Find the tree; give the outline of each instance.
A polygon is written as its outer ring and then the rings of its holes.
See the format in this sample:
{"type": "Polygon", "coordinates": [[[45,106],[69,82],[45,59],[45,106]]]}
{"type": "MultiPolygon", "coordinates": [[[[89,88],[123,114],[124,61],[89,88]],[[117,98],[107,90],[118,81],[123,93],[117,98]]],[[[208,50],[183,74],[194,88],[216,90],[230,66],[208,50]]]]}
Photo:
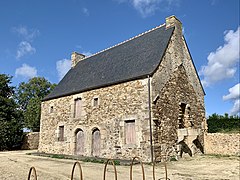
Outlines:
{"type": "Polygon", "coordinates": [[[24,82],[20,83],[17,89],[16,98],[18,103],[20,107],[23,112],[24,118],[24,125],[25,127],[30,129],[33,131],[39,131],[40,125],[41,102],[41,101],[45,96],[49,94],[56,85],[55,84],[51,84],[49,81],[42,77],[35,77],[31,79],[26,83],[24,82]]]}
{"type": "Polygon", "coordinates": [[[14,87],[10,86],[11,81],[11,77],[4,74],[0,74],[0,150],[4,150],[13,149],[15,145],[16,146],[20,146],[22,139],[22,133],[23,135],[22,129],[22,125],[23,117],[16,103],[13,98],[14,91],[14,87]]]}
{"type": "Polygon", "coordinates": [[[26,111],[22,114],[24,114],[24,120],[25,124],[29,125],[27,127],[33,131],[35,131],[33,132],[39,131],[40,127],[40,122],[41,106],[41,100],[37,97],[33,97],[35,98],[30,99],[28,104],[27,107],[26,111]]]}
{"type": "Polygon", "coordinates": [[[240,119],[238,115],[233,116],[229,116],[226,112],[224,115],[219,115],[215,113],[211,115],[210,115],[207,120],[208,126],[208,131],[209,133],[224,132],[240,132],[240,119]]]}

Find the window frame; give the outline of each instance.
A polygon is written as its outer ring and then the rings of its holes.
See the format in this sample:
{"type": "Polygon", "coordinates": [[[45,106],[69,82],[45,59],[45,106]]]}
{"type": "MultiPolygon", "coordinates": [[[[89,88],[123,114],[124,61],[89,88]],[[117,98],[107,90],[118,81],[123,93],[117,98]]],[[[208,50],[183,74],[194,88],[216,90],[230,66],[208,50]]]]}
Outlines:
{"type": "Polygon", "coordinates": [[[53,113],[54,110],[54,106],[51,105],[49,111],[50,114],[53,113]]]}
{"type": "Polygon", "coordinates": [[[78,97],[74,99],[74,110],[73,117],[76,118],[80,118],[82,114],[82,98],[80,97],[78,97]],[[80,105],[77,105],[77,103],[80,103],[80,105]]]}
{"type": "Polygon", "coordinates": [[[60,125],[58,128],[58,141],[62,141],[60,142],[64,141],[64,125],[60,125]]]}
{"type": "Polygon", "coordinates": [[[99,98],[98,97],[94,97],[93,100],[93,107],[98,107],[99,105],[99,98]]]}
{"type": "Polygon", "coordinates": [[[130,119],[128,120],[124,120],[124,129],[125,129],[124,131],[125,137],[124,139],[125,145],[130,146],[136,145],[137,144],[136,131],[136,120],[134,119],[130,119]],[[131,134],[128,133],[131,132],[131,134]]]}

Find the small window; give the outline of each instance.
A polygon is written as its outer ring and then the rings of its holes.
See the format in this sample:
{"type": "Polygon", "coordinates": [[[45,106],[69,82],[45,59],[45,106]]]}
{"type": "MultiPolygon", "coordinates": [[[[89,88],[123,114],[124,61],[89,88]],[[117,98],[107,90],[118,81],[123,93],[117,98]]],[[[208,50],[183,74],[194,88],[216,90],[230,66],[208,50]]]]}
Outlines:
{"type": "Polygon", "coordinates": [[[50,113],[53,113],[53,109],[54,109],[52,105],[50,108],[50,113]]]}
{"type": "Polygon", "coordinates": [[[99,99],[98,98],[94,98],[93,101],[93,106],[96,107],[97,107],[99,103],[99,99]]]}
{"type": "Polygon", "coordinates": [[[79,118],[81,116],[82,106],[82,99],[80,98],[78,98],[74,100],[74,116],[75,118],[79,118]]]}
{"type": "Polygon", "coordinates": [[[135,124],[135,120],[129,120],[125,121],[125,143],[128,144],[136,144],[136,137],[135,124]]]}
{"type": "Polygon", "coordinates": [[[193,119],[192,118],[191,109],[188,105],[187,110],[187,120],[190,127],[193,127],[194,125],[193,119]]]}
{"type": "Polygon", "coordinates": [[[179,114],[178,118],[179,122],[178,121],[179,125],[179,128],[185,128],[185,121],[184,117],[185,117],[186,104],[185,103],[181,103],[179,107],[179,114]]]}
{"type": "Polygon", "coordinates": [[[64,126],[59,126],[59,135],[58,140],[60,141],[64,141],[64,126]]]}

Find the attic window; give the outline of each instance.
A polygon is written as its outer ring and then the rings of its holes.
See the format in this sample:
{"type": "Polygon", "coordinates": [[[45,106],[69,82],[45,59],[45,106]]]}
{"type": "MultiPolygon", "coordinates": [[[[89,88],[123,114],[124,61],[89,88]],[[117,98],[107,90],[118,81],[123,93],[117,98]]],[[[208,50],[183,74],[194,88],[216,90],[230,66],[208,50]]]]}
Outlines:
{"type": "Polygon", "coordinates": [[[54,110],[53,106],[51,106],[49,112],[52,113],[53,113],[53,108],[54,110]]]}
{"type": "Polygon", "coordinates": [[[99,99],[98,98],[94,98],[93,101],[93,106],[96,107],[99,105],[99,99]]]}

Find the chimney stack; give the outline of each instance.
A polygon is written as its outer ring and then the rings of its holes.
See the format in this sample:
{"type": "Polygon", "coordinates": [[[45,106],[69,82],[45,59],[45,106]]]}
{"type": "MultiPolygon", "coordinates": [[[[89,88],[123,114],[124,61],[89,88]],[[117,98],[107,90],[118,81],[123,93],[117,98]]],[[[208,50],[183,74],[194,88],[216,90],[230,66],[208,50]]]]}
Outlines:
{"type": "Polygon", "coordinates": [[[77,63],[85,58],[85,55],[75,52],[73,52],[71,56],[71,61],[72,63],[71,67],[74,68],[77,64],[77,63]]]}

